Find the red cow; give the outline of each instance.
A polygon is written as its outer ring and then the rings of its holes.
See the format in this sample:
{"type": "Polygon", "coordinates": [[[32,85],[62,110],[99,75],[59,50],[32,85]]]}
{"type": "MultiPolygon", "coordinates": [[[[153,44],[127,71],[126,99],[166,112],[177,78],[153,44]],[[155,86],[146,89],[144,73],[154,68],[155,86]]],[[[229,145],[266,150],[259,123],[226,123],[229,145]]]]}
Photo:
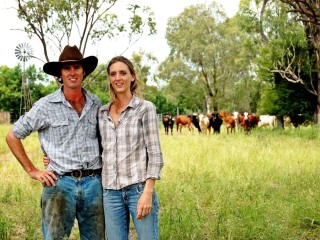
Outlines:
{"type": "Polygon", "coordinates": [[[237,118],[238,126],[238,130],[240,131],[244,129],[244,119],[245,117],[243,113],[238,113],[237,118]]]}
{"type": "Polygon", "coordinates": [[[252,114],[253,113],[244,112],[243,114],[239,114],[238,117],[239,124],[247,133],[251,131],[251,129],[256,128],[260,119],[258,115],[252,114]]]}
{"type": "Polygon", "coordinates": [[[251,128],[255,128],[257,127],[260,120],[260,119],[259,115],[253,114],[252,113],[248,115],[248,117],[249,123],[251,128]]]}
{"type": "Polygon", "coordinates": [[[198,129],[199,133],[201,133],[201,129],[199,123],[199,119],[197,115],[193,114],[194,115],[187,115],[189,116],[182,115],[178,115],[176,119],[177,131],[177,133],[180,127],[180,132],[181,134],[181,130],[182,126],[186,126],[190,129],[188,130],[193,132],[193,126],[194,126],[198,129]]]}
{"type": "Polygon", "coordinates": [[[193,130],[192,129],[192,120],[191,116],[179,115],[176,118],[176,124],[177,132],[178,132],[180,128],[180,134],[181,132],[182,126],[184,126],[188,127],[189,131],[193,130]]]}
{"type": "Polygon", "coordinates": [[[230,133],[235,133],[235,126],[236,122],[233,115],[230,114],[226,112],[222,111],[220,112],[219,113],[219,114],[221,118],[225,124],[227,129],[227,133],[228,135],[230,130],[230,133]]]}

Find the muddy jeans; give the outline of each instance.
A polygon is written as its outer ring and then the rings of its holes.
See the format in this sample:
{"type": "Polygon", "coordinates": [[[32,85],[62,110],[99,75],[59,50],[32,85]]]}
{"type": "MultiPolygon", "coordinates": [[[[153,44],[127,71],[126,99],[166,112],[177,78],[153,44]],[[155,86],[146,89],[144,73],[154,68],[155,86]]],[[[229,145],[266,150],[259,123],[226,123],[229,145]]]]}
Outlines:
{"type": "Polygon", "coordinates": [[[101,174],[93,174],[95,175],[80,178],[76,178],[69,176],[57,176],[56,187],[44,187],[42,195],[42,199],[41,203],[42,207],[42,231],[45,240],[58,240],[68,238],[74,225],[75,218],[77,219],[79,227],[80,235],[81,240],[96,240],[105,239],[104,216],[102,195],[101,174]]]}

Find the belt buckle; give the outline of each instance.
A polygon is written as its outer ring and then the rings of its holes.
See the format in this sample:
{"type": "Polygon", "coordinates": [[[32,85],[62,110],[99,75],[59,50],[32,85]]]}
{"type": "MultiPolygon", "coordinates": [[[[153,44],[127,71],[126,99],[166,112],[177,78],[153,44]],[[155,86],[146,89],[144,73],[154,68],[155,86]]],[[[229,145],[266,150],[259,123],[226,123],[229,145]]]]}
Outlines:
{"type": "Polygon", "coordinates": [[[71,172],[71,176],[77,178],[81,178],[82,176],[82,171],[80,170],[76,170],[71,172]],[[78,175],[79,172],[79,176],[75,176],[78,175]]]}

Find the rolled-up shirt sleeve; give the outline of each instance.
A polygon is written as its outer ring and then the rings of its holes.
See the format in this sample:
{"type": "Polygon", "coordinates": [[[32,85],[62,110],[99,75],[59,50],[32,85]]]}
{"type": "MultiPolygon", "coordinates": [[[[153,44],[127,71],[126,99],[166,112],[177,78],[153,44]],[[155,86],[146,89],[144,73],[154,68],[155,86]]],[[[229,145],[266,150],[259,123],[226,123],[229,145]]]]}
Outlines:
{"type": "Polygon", "coordinates": [[[17,122],[14,123],[13,128],[13,132],[16,137],[20,139],[24,139],[28,136],[33,132],[38,131],[45,128],[48,124],[46,120],[47,118],[46,114],[41,106],[42,105],[38,102],[33,105],[33,106],[28,113],[27,111],[26,114],[20,117],[17,122]]]}

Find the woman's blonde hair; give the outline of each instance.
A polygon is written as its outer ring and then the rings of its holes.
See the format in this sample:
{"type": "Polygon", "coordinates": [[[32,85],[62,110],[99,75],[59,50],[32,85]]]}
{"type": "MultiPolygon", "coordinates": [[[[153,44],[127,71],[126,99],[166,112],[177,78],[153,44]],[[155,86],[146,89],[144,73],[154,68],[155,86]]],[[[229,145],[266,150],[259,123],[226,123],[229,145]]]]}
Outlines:
{"type": "MultiPolygon", "coordinates": [[[[138,90],[139,85],[140,87],[140,83],[138,79],[137,78],[135,70],[133,65],[131,61],[125,57],[123,56],[116,56],[111,59],[107,67],[107,71],[108,77],[110,74],[110,69],[111,65],[117,62],[121,62],[127,65],[131,74],[131,75],[135,76],[135,80],[131,82],[130,89],[131,94],[134,95],[139,95],[138,90]]],[[[113,88],[110,83],[109,91],[111,99],[114,100],[117,98],[116,94],[113,88]]]]}

